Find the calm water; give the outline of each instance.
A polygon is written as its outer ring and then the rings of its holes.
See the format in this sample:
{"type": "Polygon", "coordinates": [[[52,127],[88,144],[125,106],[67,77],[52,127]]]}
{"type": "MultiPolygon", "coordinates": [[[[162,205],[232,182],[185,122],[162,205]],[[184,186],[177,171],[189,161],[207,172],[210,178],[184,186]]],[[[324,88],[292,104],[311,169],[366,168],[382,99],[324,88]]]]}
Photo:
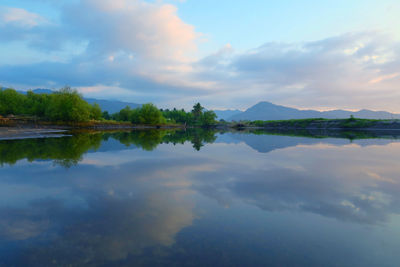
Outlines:
{"type": "Polygon", "coordinates": [[[340,136],[352,138],[317,138],[244,133],[222,133],[201,131],[175,132],[147,131],[127,133],[82,133],[58,138],[0,141],[0,266],[7,266],[210,266],[400,266],[400,141],[392,137],[370,139],[362,134],[340,136]]]}

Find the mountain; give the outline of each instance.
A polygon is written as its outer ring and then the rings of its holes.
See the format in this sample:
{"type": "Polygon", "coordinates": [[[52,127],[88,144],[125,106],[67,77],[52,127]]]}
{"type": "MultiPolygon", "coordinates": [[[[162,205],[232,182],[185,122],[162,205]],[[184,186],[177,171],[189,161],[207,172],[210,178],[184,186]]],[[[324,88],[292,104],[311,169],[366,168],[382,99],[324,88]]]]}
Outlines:
{"type": "Polygon", "coordinates": [[[125,102],[120,101],[108,100],[103,100],[91,98],[84,98],[88,103],[92,104],[96,103],[99,104],[99,105],[103,111],[108,111],[110,114],[118,112],[122,109],[128,106],[133,109],[137,108],[141,106],[141,104],[125,102]]]}
{"type": "Polygon", "coordinates": [[[314,110],[302,110],[296,109],[274,104],[269,102],[259,102],[259,103],[251,107],[242,113],[236,114],[226,119],[230,121],[251,120],[279,120],[294,119],[317,118],[326,118],[330,119],[343,118],[348,118],[352,115],[357,118],[378,119],[400,119],[400,114],[394,114],[384,111],[373,111],[364,109],[359,111],[334,110],[330,111],[326,111],[322,112],[314,110]]]}
{"type": "MultiPolygon", "coordinates": [[[[40,94],[49,94],[53,93],[53,91],[49,89],[44,89],[39,88],[32,90],[33,93],[40,94]]],[[[23,92],[24,94],[27,92],[23,92]]]]}
{"type": "MultiPolygon", "coordinates": [[[[113,100],[104,100],[92,98],[84,98],[89,104],[93,104],[95,103],[99,104],[99,105],[103,111],[108,111],[110,114],[118,112],[122,109],[128,106],[133,109],[142,106],[139,104],[113,100]]],[[[55,92],[49,89],[43,89],[39,88],[32,90],[32,91],[37,94],[50,94],[55,92]]],[[[20,91],[18,92],[26,94],[26,92],[24,91],[20,91]]]]}
{"type": "Polygon", "coordinates": [[[235,115],[242,113],[243,111],[238,110],[234,110],[228,109],[230,110],[212,110],[216,113],[217,117],[218,120],[222,119],[226,120],[235,115]]]}

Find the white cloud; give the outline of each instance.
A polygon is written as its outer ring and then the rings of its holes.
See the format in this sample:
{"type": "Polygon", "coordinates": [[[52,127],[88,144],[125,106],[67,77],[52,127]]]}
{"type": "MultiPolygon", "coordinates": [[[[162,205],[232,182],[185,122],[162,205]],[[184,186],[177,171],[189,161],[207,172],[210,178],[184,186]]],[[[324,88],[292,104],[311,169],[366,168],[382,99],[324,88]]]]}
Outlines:
{"type": "Polygon", "coordinates": [[[378,32],[351,33],[312,42],[296,43],[268,43],[246,52],[237,52],[229,43],[203,59],[196,59],[196,53],[200,34],[196,32],[194,26],[187,24],[178,17],[176,7],[159,1],[151,3],[140,0],[80,0],[60,6],[60,21],[56,23],[39,23],[35,15],[25,16],[25,23],[30,27],[0,27],[0,41],[5,42],[25,42],[34,51],[51,54],[51,57],[43,57],[42,63],[13,65],[0,65],[0,82],[4,85],[32,87],[55,87],[67,84],[80,88],[106,88],[112,92],[105,94],[103,89],[99,91],[98,97],[111,96],[125,100],[136,102],[154,102],[161,105],[190,107],[193,102],[200,101],[210,108],[245,108],[262,100],[303,108],[317,108],[321,109],[344,108],[355,109],[359,108],[382,109],[400,112],[398,107],[400,76],[400,45],[388,37],[378,32]],[[124,93],[129,90],[133,92],[128,99],[124,93]]]}
{"type": "Polygon", "coordinates": [[[168,4],[157,4],[136,0],[132,1],[122,0],[84,0],[79,3],[69,6],[64,10],[63,17],[63,22],[74,30],[74,34],[80,34],[82,38],[89,40],[89,48],[98,53],[114,53],[122,51],[128,53],[132,53],[142,58],[159,61],[185,61],[190,59],[192,55],[196,50],[196,34],[194,27],[183,22],[177,15],[176,7],[168,4]]]}

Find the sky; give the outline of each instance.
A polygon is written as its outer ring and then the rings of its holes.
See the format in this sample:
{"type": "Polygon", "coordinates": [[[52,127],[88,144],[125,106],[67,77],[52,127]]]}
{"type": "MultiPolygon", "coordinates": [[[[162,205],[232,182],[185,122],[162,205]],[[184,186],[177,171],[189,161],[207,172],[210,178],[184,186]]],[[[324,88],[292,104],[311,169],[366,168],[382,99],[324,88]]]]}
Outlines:
{"type": "Polygon", "coordinates": [[[244,0],[229,1],[191,0],[146,1],[142,0],[0,0],[0,85],[23,90],[38,88],[57,89],[67,85],[77,89],[83,96],[141,103],[152,102],[163,108],[181,107],[189,109],[196,101],[209,109],[247,108],[262,100],[303,109],[329,110],[334,109],[361,109],[384,110],[400,113],[400,15],[400,2],[396,0],[339,0],[335,1],[287,0],[278,1],[244,0]]]}

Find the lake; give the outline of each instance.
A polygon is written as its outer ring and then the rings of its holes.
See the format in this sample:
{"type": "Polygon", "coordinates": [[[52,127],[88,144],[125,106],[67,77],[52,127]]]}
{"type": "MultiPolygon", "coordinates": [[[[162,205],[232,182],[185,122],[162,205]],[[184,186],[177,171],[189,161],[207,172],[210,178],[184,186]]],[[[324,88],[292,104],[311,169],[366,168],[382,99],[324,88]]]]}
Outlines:
{"type": "Polygon", "coordinates": [[[209,130],[193,130],[181,131],[81,132],[53,138],[0,141],[0,266],[280,266],[400,266],[400,139],[392,135],[377,136],[361,133],[341,133],[324,136],[293,133],[285,134],[257,132],[221,132],[209,130]]]}

